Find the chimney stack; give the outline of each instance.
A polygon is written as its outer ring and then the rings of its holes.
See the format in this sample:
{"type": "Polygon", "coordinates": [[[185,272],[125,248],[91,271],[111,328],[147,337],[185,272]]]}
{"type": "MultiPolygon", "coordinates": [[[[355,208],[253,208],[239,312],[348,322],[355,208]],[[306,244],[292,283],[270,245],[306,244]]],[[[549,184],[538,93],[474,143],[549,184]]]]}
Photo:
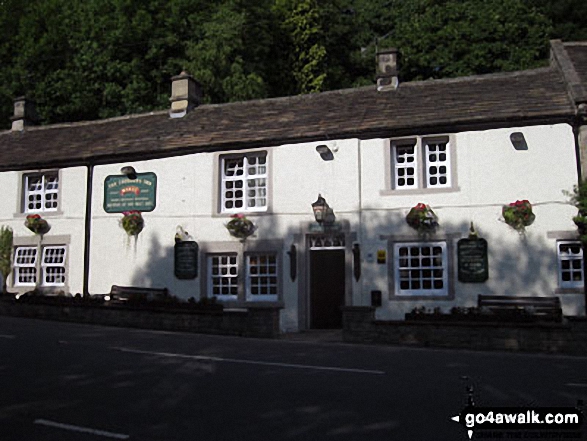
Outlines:
{"type": "Polygon", "coordinates": [[[399,84],[397,65],[397,49],[393,48],[383,49],[378,51],[376,55],[377,61],[377,90],[380,91],[396,90],[399,84]]]}
{"type": "Polygon", "coordinates": [[[170,113],[170,118],[180,118],[184,116],[190,111],[201,103],[202,95],[201,85],[190,75],[186,71],[182,71],[180,74],[171,78],[172,82],[172,91],[170,100],[171,104],[170,113]]]}
{"type": "Polygon", "coordinates": [[[14,102],[14,114],[11,119],[12,123],[12,131],[23,131],[26,126],[35,125],[39,119],[36,110],[35,102],[23,96],[15,99],[14,102]]]}

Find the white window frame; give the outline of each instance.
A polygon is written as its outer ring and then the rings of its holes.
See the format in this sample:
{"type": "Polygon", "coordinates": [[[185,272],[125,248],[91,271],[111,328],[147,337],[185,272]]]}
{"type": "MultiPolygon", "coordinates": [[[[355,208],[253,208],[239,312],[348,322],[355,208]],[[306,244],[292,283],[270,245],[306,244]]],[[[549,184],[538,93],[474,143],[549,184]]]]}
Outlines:
{"type": "Polygon", "coordinates": [[[416,139],[408,139],[410,140],[392,141],[391,152],[394,170],[394,189],[401,190],[418,188],[418,171],[419,167],[418,154],[418,147],[416,139]],[[406,151],[408,149],[413,149],[413,153],[406,151]],[[414,182],[409,182],[410,179],[414,182]]]}
{"type": "Polygon", "coordinates": [[[455,184],[454,167],[452,155],[453,143],[452,137],[447,135],[441,136],[414,137],[395,139],[390,140],[390,154],[391,162],[390,167],[392,171],[391,187],[392,191],[452,189],[455,184]],[[413,146],[413,153],[399,153],[398,149],[403,149],[413,146]],[[407,178],[413,182],[406,182],[407,178]],[[411,171],[411,176],[407,170],[411,171]]]}
{"type": "Polygon", "coordinates": [[[233,154],[221,156],[220,165],[221,188],[220,191],[220,213],[266,212],[268,208],[269,192],[269,172],[268,167],[269,157],[268,152],[263,150],[244,153],[237,155],[233,154]],[[227,174],[227,165],[229,161],[239,160],[240,158],[243,162],[242,169],[237,171],[241,171],[243,173],[231,175],[227,174]],[[226,207],[227,204],[236,201],[242,201],[242,207],[226,207]],[[242,197],[228,197],[227,193],[242,191],[242,197]],[[234,186],[237,182],[241,182],[241,188],[228,188],[234,186]],[[264,158],[264,164],[259,164],[258,158],[264,158]],[[256,164],[252,164],[251,158],[257,158],[256,164]],[[257,203],[264,199],[264,204],[259,206],[257,203]],[[251,196],[250,192],[261,193],[261,195],[257,194],[251,196]],[[265,184],[259,184],[258,180],[263,180],[265,184]],[[252,181],[254,181],[254,185],[250,186],[252,181]],[[251,202],[255,202],[254,206],[251,202]]]}
{"type": "Polygon", "coordinates": [[[557,252],[558,274],[558,283],[560,288],[583,288],[584,284],[584,274],[583,251],[582,245],[579,241],[567,240],[561,240],[556,242],[557,252]],[[571,246],[578,247],[578,253],[565,253],[561,252],[561,245],[563,246],[567,245],[571,246]],[[572,280],[563,280],[563,272],[569,272],[572,280]],[[573,280],[574,274],[580,274],[580,280],[573,280]],[[565,262],[570,262],[570,268],[563,268],[565,262]],[[574,262],[579,262],[579,268],[572,268],[574,262]]]}
{"type": "Polygon", "coordinates": [[[448,250],[447,243],[443,241],[435,242],[400,242],[394,244],[395,295],[403,297],[420,296],[449,296],[449,271],[448,250]],[[421,252],[424,247],[434,248],[441,247],[441,266],[434,265],[433,260],[427,265],[423,265],[427,259],[434,259],[433,255],[421,257],[421,252]],[[412,278],[410,275],[407,281],[417,281],[421,283],[421,288],[402,288],[402,281],[406,281],[405,272],[406,272],[415,271],[420,272],[420,276],[412,278]],[[400,256],[400,248],[420,248],[418,255],[410,256],[400,256]],[[433,288],[434,280],[442,280],[442,288],[433,288]],[[424,280],[430,280],[432,284],[430,288],[422,288],[424,280]],[[433,272],[440,270],[442,271],[442,277],[435,277],[433,272]],[[412,265],[412,258],[420,262],[420,266],[412,265]],[[430,271],[430,277],[423,274],[426,271],[430,271]],[[409,260],[406,264],[405,260],[409,260]]]}
{"type": "Polygon", "coordinates": [[[47,171],[49,172],[24,174],[23,179],[23,213],[29,213],[55,212],[59,210],[60,188],[60,177],[58,171],[47,171]],[[31,187],[33,179],[37,180],[40,179],[40,188],[32,189],[31,187]],[[40,203],[41,207],[39,208],[29,206],[31,203],[30,198],[38,198],[37,202],[31,202],[35,204],[40,203]]]}
{"type": "Polygon", "coordinates": [[[15,287],[32,287],[36,286],[38,274],[37,262],[38,252],[38,248],[35,246],[18,246],[14,248],[13,269],[13,278],[15,287]],[[29,278],[29,275],[20,274],[26,269],[31,269],[35,269],[34,280],[30,282],[21,282],[21,276],[29,278]],[[31,257],[33,262],[22,262],[23,257],[31,257]],[[33,252],[28,256],[18,256],[22,252],[33,252]]]}
{"type": "Polygon", "coordinates": [[[216,298],[222,301],[238,300],[239,282],[239,273],[240,261],[238,253],[229,252],[227,253],[216,253],[207,255],[207,268],[208,272],[207,277],[208,282],[207,287],[207,296],[210,298],[216,298]],[[231,291],[234,287],[236,290],[236,294],[218,294],[214,293],[214,280],[227,281],[226,285],[231,291]],[[214,259],[234,259],[234,263],[230,262],[215,264],[214,259]],[[216,268],[221,272],[223,268],[227,270],[227,274],[215,273],[216,268]]]}
{"type": "Polygon", "coordinates": [[[451,187],[451,167],[450,140],[447,138],[425,138],[422,140],[425,159],[425,170],[424,174],[426,181],[425,188],[447,188],[451,187]],[[431,183],[432,180],[436,180],[438,182],[431,183]],[[444,150],[441,149],[441,145],[443,145],[444,150]]]}
{"type": "Polygon", "coordinates": [[[245,266],[246,270],[245,279],[245,293],[246,301],[265,301],[274,302],[278,300],[280,284],[280,272],[279,259],[277,253],[267,252],[245,253],[245,266]],[[272,259],[272,262],[253,264],[251,258],[259,258],[272,259]],[[271,292],[267,294],[257,293],[254,291],[264,288],[271,292]],[[255,273],[255,269],[260,271],[255,273]],[[255,284],[255,279],[259,279],[255,284]],[[269,280],[262,281],[264,278],[269,280]]]}
{"type": "Polygon", "coordinates": [[[41,286],[61,287],[65,286],[67,274],[66,273],[66,263],[67,247],[62,245],[54,245],[42,247],[41,273],[42,277],[42,281],[41,286]],[[63,282],[48,281],[47,280],[52,277],[58,278],[63,277],[63,282]],[[62,276],[51,274],[52,270],[62,270],[61,272],[62,276]],[[57,252],[57,254],[53,256],[50,255],[50,251],[57,252]],[[62,254],[58,252],[62,250],[62,254]]]}
{"type": "Polygon", "coordinates": [[[67,277],[68,277],[66,264],[67,260],[67,245],[28,246],[16,246],[14,250],[13,269],[13,287],[65,287],[67,284],[67,277]],[[35,271],[34,280],[29,282],[21,282],[21,269],[34,267],[35,271]],[[48,282],[47,280],[50,275],[50,271],[57,268],[62,269],[62,282],[48,282]],[[20,258],[19,255],[21,251],[35,252],[31,255],[32,262],[23,263],[19,262],[20,258]],[[59,255],[57,261],[49,256],[48,251],[63,250],[63,254],[59,255]]]}

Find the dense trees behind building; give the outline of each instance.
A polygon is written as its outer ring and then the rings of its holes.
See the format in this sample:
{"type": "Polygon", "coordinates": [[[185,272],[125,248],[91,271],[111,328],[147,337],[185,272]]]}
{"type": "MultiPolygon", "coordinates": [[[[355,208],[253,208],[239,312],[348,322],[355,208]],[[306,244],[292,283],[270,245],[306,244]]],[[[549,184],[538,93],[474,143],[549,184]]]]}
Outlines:
{"type": "Polygon", "coordinates": [[[587,3],[583,0],[225,0],[214,2],[203,0],[6,0],[0,1],[0,127],[9,127],[13,97],[24,95],[35,97],[43,123],[94,119],[167,108],[170,91],[170,77],[186,69],[203,85],[206,102],[222,102],[281,96],[374,84],[376,47],[397,47],[400,51],[400,77],[402,81],[456,76],[532,68],[546,63],[549,39],[587,40],[587,3]]]}

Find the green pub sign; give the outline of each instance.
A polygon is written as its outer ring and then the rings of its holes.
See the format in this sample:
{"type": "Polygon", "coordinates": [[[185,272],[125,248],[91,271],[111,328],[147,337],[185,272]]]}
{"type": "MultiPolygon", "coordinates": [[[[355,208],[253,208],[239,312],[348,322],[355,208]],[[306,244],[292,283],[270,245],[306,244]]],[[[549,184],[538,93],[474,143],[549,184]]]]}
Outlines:
{"type": "Polygon", "coordinates": [[[143,212],[149,212],[154,210],[156,205],[156,196],[157,178],[155,173],[150,172],[148,173],[138,173],[135,179],[131,179],[125,175],[110,175],[105,178],[104,187],[104,210],[109,213],[119,213],[127,211],[135,210],[143,212]]]}
{"type": "Polygon", "coordinates": [[[476,239],[462,239],[458,241],[458,281],[468,283],[480,283],[485,282],[488,278],[488,245],[485,239],[480,238],[476,239]]]}

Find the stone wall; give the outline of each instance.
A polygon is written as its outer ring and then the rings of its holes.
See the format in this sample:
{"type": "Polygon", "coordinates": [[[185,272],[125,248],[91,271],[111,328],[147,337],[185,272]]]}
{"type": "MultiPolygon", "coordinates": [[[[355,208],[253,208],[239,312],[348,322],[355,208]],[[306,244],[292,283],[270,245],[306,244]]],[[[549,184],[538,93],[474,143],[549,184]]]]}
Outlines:
{"type": "Polygon", "coordinates": [[[379,321],[375,319],[375,307],[343,307],[343,338],[344,342],[363,343],[385,343],[389,344],[485,350],[498,350],[532,352],[559,353],[578,355],[587,355],[587,319],[568,319],[564,324],[546,323],[514,323],[492,322],[483,323],[463,322],[451,322],[399,321],[379,321]]]}
{"type": "Polygon", "coordinates": [[[94,324],[138,328],[201,333],[271,338],[276,338],[280,334],[279,321],[279,307],[251,307],[245,310],[203,311],[170,311],[158,309],[134,308],[123,306],[54,305],[38,304],[26,304],[13,301],[0,301],[0,315],[94,324]]]}

